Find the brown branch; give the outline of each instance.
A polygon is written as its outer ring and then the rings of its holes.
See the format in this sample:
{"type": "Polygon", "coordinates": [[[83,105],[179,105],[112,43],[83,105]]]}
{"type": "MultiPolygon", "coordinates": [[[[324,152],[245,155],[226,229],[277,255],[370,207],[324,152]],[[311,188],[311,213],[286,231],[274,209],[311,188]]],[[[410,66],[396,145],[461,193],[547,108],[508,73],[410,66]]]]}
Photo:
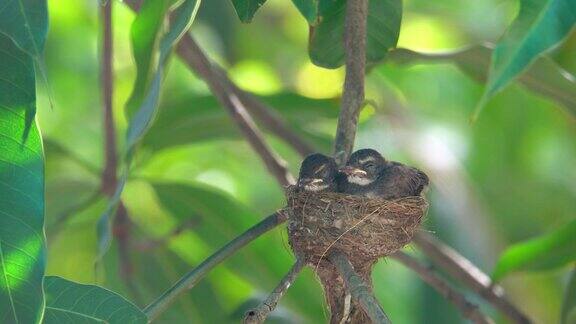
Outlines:
{"type": "Polygon", "coordinates": [[[264,140],[263,136],[248,113],[245,106],[237,95],[233,93],[225,83],[220,79],[208,59],[192,38],[190,35],[184,35],[178,45],[177,51],[184,59],[186,64],[200,76],[208,85],[213,93],[222,105],[228,112],[252,147],[261,158],[269,171],[284,187],[294,183],[294,179],[287,168],[286,162],[269,147],[264,140]]]}
{"type": "Polygon", "coordinates": [[[428,234],[424,233],[418,233],[414,238],[414,243],[439,267],[445,271],[456,280],[468,287],[494,306],[516,323],[531,323],[531,320],[510,302],[504,295],[503,289],[499,285],[494,285],[486,274],[467,259],[456,251],[439,240],[428,234]]]}
{"type": "MultiPolygon", "coordinates": [[[[114,120],[113,105],[114,76],[113,65],[113,26],[112,15],[113,1],[106,1],[101,7],[101,23],[102,27],[101,44],[101,84],[103,119],[104,143],[104,150],[105,162],[101,177],[101,191],[110,198],[113,196],[117,186],[117,176],[118,156],[116,142],[116,132],[114,120]]],[[[126,208],[122,202],[120,202],[113,221],[113,236],[118,242],[118,252],[120,277],[124,281],[134,298],[138,299],[139,295],[132,280],[133,268],[130,255],[130,222],[126,208]]]]}
{"type": "Polygon", "coordinates": [[[284,213],[276,212],[252,227],[239,236],[232,240],[205,260],[199,265],[191,271],[185,275],[176,283],[157,299],[146,307],[143,311],[151,322],[160,315],[179,296],[196,285],[208,272],[231,256],[240,249],[265,233],[286,221],[287,217],[284,213]]]}
{"type": "Polygon", "coordinates": [[[305,156],[315,152],[314,148],[304,140],[288,126],[286,122],[267,105],[258,99],[252,94],[241,89],[228,78],[226,74],[221,72],[220,76],[224,83],[228,85],[229,89],[240,98],[246,108],[255,118],[259,120],[262,125],[271,132],[292,146],[300,155],[305,156]]]}
{"type": "Polygon", "coordinates": [[[107,1],[101,8],[101,23],[102,27],[101,52],[101,88],[103,108],[103,120],[105,141],[104,145],[105,165],[102,174],[102,190],[107,196],[112,196],[116,187],[117,165],[118,160],[117,156],[116,139],[116,134],[113,113],[113,88],[114,84],[113,67],[113,42],[112,19],[112,1],[107,1]]]}
{"type": "Polygon", "coordinates": [[[337,251],[331,253],[328,257],[331,262],[344,280],[346,286],[352,297],[366,313],[373,323],[390,323],[389,319],[380,305],[374,296],[371,289],[361,276],[357,274],[352,265],[345,255],[337,251]]]}
{"type": "Polygon", "coordinates": [[[481,312],[478,306],[468,301],[463,294],[451,287],[448,282],[447,282],[437,275],[432,267],[429,267],[422,264],[414,258],[402,252],[398,252],[391,256],[391,257],[417,273],[421,278],[424,281],[431,286],[446,299],[455,305],[460,311],[464,317],[475,323],[484,324],[493,323],[492,320],[481,312]]]}
{"type": "Polygon", "coordinates": [[[305,264],[300,258],[297,258],[296,262],[269,296],[254,309],[248,311],[244,319],[244,324],[263,324],[267,317],[276,307],[279,301],[295,280],[305,264]]]}
{"type": "Polygon", "coordinates": [[[345,28],[344,35],[344,43],[346,67],[346,74],[344,84],[344,88],[341,105],[341,111],[338,120],[334,150],[335,157],[339,165],[344,164],[353,149],[360,110],[364,102],[364,84],[366,57],[366,21],[368,5],[368,0],[354,0],[347,1],[346,8],[345,28]]]}

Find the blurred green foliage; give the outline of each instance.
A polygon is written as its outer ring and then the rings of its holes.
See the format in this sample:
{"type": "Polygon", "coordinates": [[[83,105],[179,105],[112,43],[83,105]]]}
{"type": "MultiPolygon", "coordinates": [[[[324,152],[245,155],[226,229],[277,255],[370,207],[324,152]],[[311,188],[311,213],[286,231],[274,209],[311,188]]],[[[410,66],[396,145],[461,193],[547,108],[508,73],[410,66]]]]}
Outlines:
{"type": "MultiPolygon", "coordinates": [[[[103,163],[103,142],[97,54],[99,34],[98,1],[49,0],[50,26],[44,57],[49,83],[38,86],[38,114],[46,149],[46,227],[48,247],[47,273],[78,282],[102,285],[134,302],[138,306],[144,307],[221,246],[284,204],[282,191],[201,81],[177,58],[159,60],[146,50],[140,55],[146,63],[136,65],[133,56],[135,14],[122,2],[113,2],[115,92],[113,97],[120,151],[131,150],[135,142],[125,142],[129,123],[124,107],[136,90],[138,106],[147,94],[160,95],[158,117],[138,146],[122,198],[130,216],[128,252],[115,241],[99,268],[94,268],[98,243],[95,227],[109,202],[98,194],[103,163]],[[162,91],[150,89],[153,71],[165,76],[162,91]],[[48,89],[53,93],[54,109],[48,109],[48,89]]],[[[490,273],[507,246],[530,239],[537,243],[541,235],[573,223],[576,210],[576,126],[574,119],[576,32],[571,33],[549,58],[537,61],[519,80],[495,95],[474,125],[467,121],[483,95],[488,66],[486,47],[473,47],[475,54],[431,60],[428,54],[418,54],[407,64],[400,50],[370,70],[366,84],[369,103],[363,110],[356,147],[374,147],[390,158],[414,165],[432,175],[431,207],[424,229],[434,233],[490,273]]],[[[312,64],[308,55],[308,23],[317,20],[304,1],[269,1],[255,14],[263,0],[204,0],[191,32],[213,60],[225,67],[238,85],[255,93],[285,118],[291,127],[322,152],[329,153],[335,128],[343,69],[325,70],[312,64]]],[[[293,263],[283,226],[260,238],[222,264],[160,317],[158,323],[237,323],[246,309],[266,296],[293,263]]],[[[398,46],[413,51],[451,50],[488,41],[496,43],[519,11],[520,1],[404,0],[398,46]]],[[[451,323],[463,321],[453,306],[395,261],[381,260],[373,273],[376,294],[395,323],[451,323]]],[[[567,253],[547,271],[510,273],[501,281],[511,299],[539,323],[559,323],[563,296],[574,297],[575,283],[566,264],[575,262],[567,253]]],[[[285,296],[270,322],[279,323],[318,323],[327,320],[322,291],[311,270],[305,270],[285,296]]],[[[278,138],[266,132],[266,139],[287,161],[295,174],[301,157],[278,138]]],[[[468,297],[501,322],[506,321],[488,305],[472,294],[468,297]]],[[[156,107],[152,106],[137,134],[142,135],[156,107]]],[[[565,300],[563,318],[569,318],[574,301],[565,300]]],[[[146,44],[161,45],[158,35],[138,35],[151,37],[146,44]]],[[[508,270],[535,270],[529,267],[508,270]]]]}

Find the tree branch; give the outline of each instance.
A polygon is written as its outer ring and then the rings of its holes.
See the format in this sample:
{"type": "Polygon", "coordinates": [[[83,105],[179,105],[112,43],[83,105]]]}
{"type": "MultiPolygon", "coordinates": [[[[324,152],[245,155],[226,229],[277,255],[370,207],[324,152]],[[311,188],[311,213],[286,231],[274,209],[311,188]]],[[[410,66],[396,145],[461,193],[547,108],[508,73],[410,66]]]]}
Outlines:
{"type": "Polygon", "coordinates": [[[208,85],[215,96],[226,109],[252,147],[258,154],[261,158],[269,171],[283,186],[292,185],[295,181],[287,168],[287,163],[267,145],[262,134],[261,134],[240,98],[220,79],[208,59],[192,38],[186,33],[179,42],[177,50],[184,59],[186,64],[200,76],[208,85]]]}
{"type": "Polygon", "coordinates": [[[494,306],[516,323],[531,323],[531,320],[510,302],[504,295],[503,289],[499,286],[493,284],[488,276],[467,259],[456,251],[439,240],[428,234],[424,233],[418,233],[414,238],[414,242],[432,261],[458,281],[468,287],[494,306]]]}
{"type": "MultiPolygon", "coordinates": [[[[110,198],[113,196],[117,186],[117,173],[118,157],[116,141],[116,132],[114,119],[113,104],[114,77],[113,64],[113,26],[112,15],[113,1],[106,1],[101,7],[101,24],[102,28],[101,43],[101,85],[103,120],[104,142],[104,151],[105,161],[103,170],[101,176],[101,192],[110,198]]],[[[123,203],[121,201],[114,217],[113,228],[113,234],[118,242],[118,250],[119,268],[120,276],[134,296],[133,297],[138,299],[139,295],[132,280],[133,267],[129,253],[130,249],[130,222],[127,211],[123,203]]]]}
{"type": "Polygon", "coordinates": [[[300,273],[305,264],[300,258],[297,258],[296,262],[269,296],[254,309],[250,310],[246,315],[244,319],[244,324],[263,324],[267,317],[276,307],[281,298],[296,279],[298,274],[300,273]]]}
{"type": "Polygon", "coordinates": [[[117,157],[116,138],[116,134],[113,113],[113,88],[114,84],[113,75],[113,45],[112,22],[112,1],[108,1],[101,6],[101,23],[102,27],[101,52],[101,88],[103,108],[103,120],[105,141],[104,145],[105,165],[102,174],[102,191],[108,196],[112,196],[116,187],[117,157]]]}
{"type": "Polygon", "coordinates": [[[252,227],[242,234],[226,244],[226,245],[212,255],[191,271],[185,275],[162,295],[144,309],[144,312],[151,321],[158,317],[175,299],[186,291],[194,287],[208,272],[231,256],[237,251],[265,233],[286,221],[287,217],[283,212],[276,212],[252,227]]]}
{"type": "Polygon", "coordinates": [[[418,274],[422,279],[436,290],[446,299],[454,304],[460,311],[464,317],[475,323],[482,324],[494,323],[491,319],[482,313],[477,305],[473,304],[466,299],[465,296],[453,288],[444,280],[436,274],[432,267],[428,267],[422,264],[412,257],[402,252],[398,252],[390,256],[418,274]]]}
{"type": "Polygon", "coordinates": [[[339,273],[344,280],[346,286],[354,300],[359,303],[360,307],[364,310],[373,323],[390,323],[389,319],[380,305],[372,293],[371,289],[355,271],[352,265],[348,260],[345,255],[337,251],[333,251],[328,257],[331,262],[336,268],[339,273]]]}
{"type": "Polygon", "coordinates": [[[220,71],[219,75],[225,84],[227,84],[230,90],[239,97],[248,111],[259,120],[263,127],[267,129],[293,147],[301,156],[305,156],[315,152],[314,148],[304,140],[288,126],[281,116],[275,113],[272,108],[256,98],[253,94],[245,91],[241,89],[229,79],[223,71],[220,71]]]}
{"type": "Polygon", "coordinates": [[[346,73],[340,112],[336,134],[334,152],[338,165],[344,164],[353,149],[360,110],[364,102],[364,83],[366,58],[366,23],[368,0],[352,0],[346,2],[346,12],[344,38],[344,43],[346,67],[346,73]]]}

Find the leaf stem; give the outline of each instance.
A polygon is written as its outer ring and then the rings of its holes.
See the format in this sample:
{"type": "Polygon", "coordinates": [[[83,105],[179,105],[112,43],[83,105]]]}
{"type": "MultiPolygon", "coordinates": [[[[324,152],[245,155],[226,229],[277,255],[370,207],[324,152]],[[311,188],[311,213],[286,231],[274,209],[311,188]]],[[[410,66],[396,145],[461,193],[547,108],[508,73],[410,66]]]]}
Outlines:
{"type": "Polygon", "coordinates": [[[188,35],[184,35],[180,41],[177,51],[184,59],[186,64],[201,77],[208,85],[214,95],[228,112],[246,139],[252,147],[258,154],[271,174],[284,186],[292,184],[296,181],[288,170],[286,162],[265,142],[264,137],[256,125],[239,96],[235,93],[231,91],[229,86],[220,78],[207,57],[193,39],[188,35]]]}

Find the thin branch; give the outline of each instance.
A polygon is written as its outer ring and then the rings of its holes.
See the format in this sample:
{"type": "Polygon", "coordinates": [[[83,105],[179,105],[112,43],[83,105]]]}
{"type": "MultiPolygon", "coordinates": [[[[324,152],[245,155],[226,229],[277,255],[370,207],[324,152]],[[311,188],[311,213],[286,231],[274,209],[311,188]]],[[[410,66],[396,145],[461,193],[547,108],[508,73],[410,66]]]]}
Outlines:
{"type": "Polygon", "coordinates": [[[531,320],[509,301],[504,295],[503,289],[499,285],[494,285],[486,274],[467,259],[456,251],[439,240],[428,234],[424,233],[418,233],[414,238],[414,243],[438,266],[445,271],[456,280],[468,287],[494,306],[516,323],[531,323],[531,320]]]}
{"type": "Polygon", "coordinates": [[[357,274],[352,265],[344,254],[337,251],[330,253],[328,258],[335,267],[344,280],[346,286],[354,300],[359,303],[360,307],[364,310],[373,323],[379,324],[382,323],[390,323],[389,319],[380,305],[374,296],[370,288],[362,278],[361,276],[357,274]]]}
{"type": "MultiPolygon", "coordinates": [[[[103,170],[101,176],[101,191],[109,198],[113,196],[117,186],[117,175],[118,157],[116,141],[116,132],[114,119],[113,104],[114,77],[113,64],[113,22],[112,15],[113,1],[106,1],[101,7],[101,24],[102,28],[101,43],[101,85],[103,120],[104,142],[104,151],[105,161],[103,170]]],[[[139,295],[132,279],[133,270],[133,266],[130,255],[130,221],[128,217],[128,213],[124,204],[121,201],[114,217],[113,228],[113,234],[118,243],[118,255],[120,276],[132,293],[134,298],[139,299],[139,295]]]]}
{"type": "Polygon", "coordinates": [[[283,212],[276,212],[252,227],[242,234],[226,244],[226,245],[206,259],[201,264],[185,275],[162,295],[144,309],[144,312],[151,321],[158,317],[170,304],[174,302],[176,298],[188,290],[194,287],[208,272],[231,256],[237,251],[265,233],[286,221],[287,217],[283,212]]]}
{"type": "Polygon", "coordinates": [[[344,164],[353,149],[357,127],[359,114],[365,99],[364,90],[366,55],[365,44],[366,46],[366,23],[368,0],[355,0],[353,1],[347,1],[346,8],[345,28],[344,35],[344,43],[346,67],[346,73],[340,113],[338,120],[334,150],[335,157],[339,165],[344,164]]]}
{"type": "Polygon", "coordinates": [[[101,8],[102,41],[101,54],[101,87],[103,110],[103,120],[105,141],[104,145],[105,165],[102,174],[102,191],[109,196],[113,195],[116,185],[116,177],[118,158],[117,159],[116,134],[113,113],[113,88],[114,84],[113,67],[113,45],[112,22],[112,1],[107,1],[101,8]]]}
{"type": "Polygon", "coordinates": [[[490,318],[481,312],[478,306],[468,301],[463,294],[451,287],[448,282],[447,282],[437,275],[432,267],[429,267],[422,264],[414,258],[402,252],[398,252],[390,256],[418,274],[422,280],[429,284],[431,286],[446,299],[454,304],[460,311],[464,317],[475,323],[484,324],[494,323],[490,318]]]}
{"type": "Polygon", "coordinates": [[[252,147],[258,154],[261,158],[269,171],[284,187],[295,182],[293,177],[288,170],[286,162],[277,154],[272,149],[264,140],[263,136],[255,124],[239,97],[229,89],[229,87],[220,79],[208,59],[192,38],[186,33],[179,42],[177,50],[184,59],[186,64],[200,76],[208,85],[212,92],[228,112],[252,147]]]}
{"type": "Polygon", "coordinates": [[[254,309],[250,310],[246,315],[244,319],[244,324],[263,324],[267,317],[276,307],[279,301],[295,280],[305,264],[300,258],[297,258],[296,262],[269,296],[254,309]]]}
{"type": "Polygon", "coordinates": [[[254,117],[260,121],[261,125],[293,147],[300,155],[305,156],[315,152],[314,147],[302,139],[300,135],[293,131],[287,124],[281,116],[273,111],[271,107],[259,100],[256,96],[249,92],[243,90],[230,80],[226,74],[218,68],[219,72],[219,76],[223,82],[227,85],[231,92],[238,96],[246,108],[254,117]]]}

